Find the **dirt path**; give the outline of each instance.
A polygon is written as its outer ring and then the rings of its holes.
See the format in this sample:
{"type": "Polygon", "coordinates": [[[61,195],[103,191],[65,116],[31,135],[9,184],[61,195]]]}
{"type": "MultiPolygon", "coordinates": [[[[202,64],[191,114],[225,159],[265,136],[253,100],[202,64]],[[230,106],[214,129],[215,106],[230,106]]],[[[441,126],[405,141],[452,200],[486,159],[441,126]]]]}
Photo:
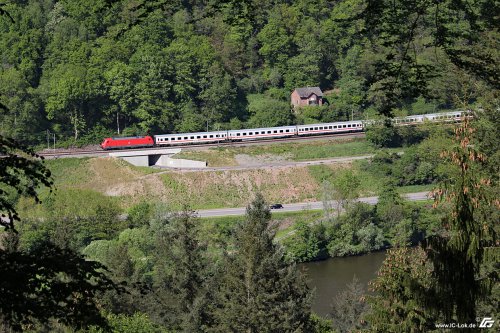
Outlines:
{"type": "Polygon", "coordinates": [[[375,155],[363,155],[361,156],[342,157],[310,161],[290,161],[284,160],[264,161],[257,159],[253,162],[246,161],[245,165],[236,166],[218,167],[184,169],[178,168],[170,168],[164,167],[165,171],[158,173],[178,172],[182,173],[193,172],[203,172],[226,171],[243,170],[266,169],[271,169],[289,167],[294,167],[325,164],[348,163],[353,161],[372,158],[375,155]]]}

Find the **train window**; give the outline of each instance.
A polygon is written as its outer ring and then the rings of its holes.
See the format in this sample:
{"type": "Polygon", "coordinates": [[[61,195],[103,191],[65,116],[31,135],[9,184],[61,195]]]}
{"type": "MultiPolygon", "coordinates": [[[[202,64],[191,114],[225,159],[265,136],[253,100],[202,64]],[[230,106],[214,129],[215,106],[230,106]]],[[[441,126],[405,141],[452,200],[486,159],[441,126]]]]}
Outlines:
{"type": "Polygon", "coordinates": [[[245,136],[248,134],[245,132],[243,132],[242,135],[245,136]]]}
{"type": "Polygon", "coordinates": [[[286,133],[290,132],[288,131],[290,130],[286,129],[286,133]]]}
{"type": "Polygon", "coordinates": [[[346,128],[346,125],[342,125],[343,128],[346,128]]]}
{"type": "Polygon", "coordinates": [[[253,132],[249,132],[249,135],[253,135],[253,132]]]}
{"type": "Polygon", "coordinates": [[[283,130],[278,131],[281,133],[283,133],[283,130]]]}
{"type": "Polygon", "coordinates": [[[318,127],[315,127],[314,130],[318,130],[318,127]]]}
{"type": "Polygon", "coordinates": [[[240,133],[236,133],[236,136],[240,136],[240,133]]]}
{"type": "Polygon", "coordinates": [[[351,127],[351,124],[348,124],[347,127],[351,127]]]}
{"type": "Polygon", "coordinates": [[[274,130],[273,133],[277,133],[277,130],[274,130]]]}
{"type": "Polygon", "coordinates": [[[271,134],[271,131],[267,131],[268,134],[271,134]]]}
{"type": "Polygon", "coordinates": [[[213,135],[209,135],[209,138],[213,138],[213,135]]]}
{"type": "Polygon", "coordinates": [[[219,138],[219,135],[217,133],[216,138],[219,138]]]}
{"type": "Polygon", "coordinates": [[[200,136],[195,137],[198,139],[199,139],[202,137],[200,136]]]}
{"type": "Polygon", "coordinates": [[[335,129],[337,129],[337,126],[335,125],[332,127],[335,129]]]}

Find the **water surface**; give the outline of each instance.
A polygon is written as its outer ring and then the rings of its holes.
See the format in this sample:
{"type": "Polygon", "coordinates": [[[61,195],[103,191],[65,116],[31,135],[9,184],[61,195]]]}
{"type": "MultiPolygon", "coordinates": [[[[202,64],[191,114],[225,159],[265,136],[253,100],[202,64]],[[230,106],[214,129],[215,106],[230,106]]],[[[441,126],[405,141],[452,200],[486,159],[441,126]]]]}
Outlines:
{"type": "Polygon", "coordinates": [[[364,255],[339,258],[333,258],[326,260],[301,264],[299,267],[306,270],[309,281],[309,286],[316,289],[315,296],[313,303],[313,311],[325,317],[329,313],[333,298],[349,284],[355,275],[363,285],[367,288],[368,282],[374,278],[386,255],[384,251],[364,255]]]}

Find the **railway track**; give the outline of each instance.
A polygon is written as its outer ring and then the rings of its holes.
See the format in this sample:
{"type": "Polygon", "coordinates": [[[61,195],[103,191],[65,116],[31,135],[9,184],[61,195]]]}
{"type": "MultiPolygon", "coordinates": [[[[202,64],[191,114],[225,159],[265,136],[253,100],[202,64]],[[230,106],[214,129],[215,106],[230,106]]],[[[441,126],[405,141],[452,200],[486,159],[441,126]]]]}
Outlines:
{"type": "Polygon", "coordinates": [[[53,158],[76,157],[96,157],[108,154],[109,152],[140,151],[147,151],[162,150],[166,148],[181,148],[184,150],[194,150],[202,148],[204,149],[221,147],[219,148],[226,148],[242,146],[264,145],[268,144],[294,142],[308,141],[323,140],[339,138],[349,138],[364,137],[366,133],[360,132],[354,133],[330,134],[323,135],[299,137],[277,138],[273,139],[240,141],[241,142],[226,142],[203,144],[197,144],[181,145],[169,147],[163,146],[159,147],[112,150],[105,151],[98,148],[85,150],[63,151],[43,151],[38,153],[39,155],[49,159],[53,158]]]}

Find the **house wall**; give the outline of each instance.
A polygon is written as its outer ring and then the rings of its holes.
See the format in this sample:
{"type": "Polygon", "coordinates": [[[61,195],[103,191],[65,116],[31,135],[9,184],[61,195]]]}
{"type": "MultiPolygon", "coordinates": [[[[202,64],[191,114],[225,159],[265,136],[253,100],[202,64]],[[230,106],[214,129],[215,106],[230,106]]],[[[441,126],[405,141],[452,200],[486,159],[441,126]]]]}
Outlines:
{"type": "MultiPolygon", "coordinates": [[[[295,107],[305,106],[309,105],[309,98],[301,98],[298,93],[294,90],[291,95],[291,104],[295,107]]],[[[322,105],[322,97],[320,97],[314,94],[311,95],[317,96],[318,105],[322,105]]]]}
{"type": "Polygon", "coordinates": [[[294,90],[291,95],[291,103],[294,107],[302,105],[301,104],[301,99],[298,93],[294,90]]]}

